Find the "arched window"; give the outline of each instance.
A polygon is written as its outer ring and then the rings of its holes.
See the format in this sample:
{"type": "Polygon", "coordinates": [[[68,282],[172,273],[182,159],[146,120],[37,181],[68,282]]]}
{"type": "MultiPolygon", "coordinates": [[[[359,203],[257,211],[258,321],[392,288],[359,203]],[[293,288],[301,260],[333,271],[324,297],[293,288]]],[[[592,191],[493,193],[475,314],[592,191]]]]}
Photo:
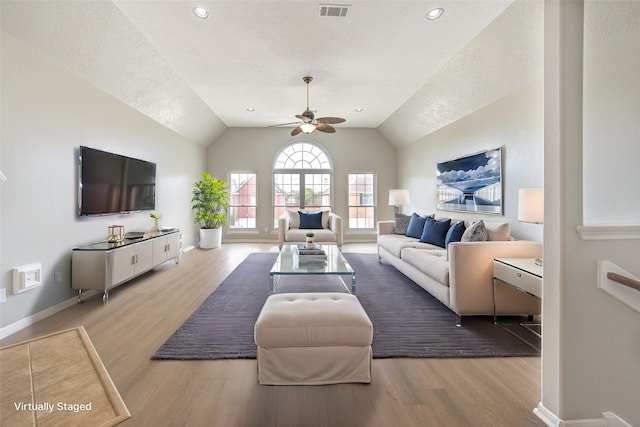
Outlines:
{"type": "Polygon", "coordinates": [[[332,202],[332,165],[328,154],[320,145],[307,141],[298,141],[284,147],[277,155],[274,163],[273,182],[273,198],[274,228],[278,228],[278,218],[287,210],[293,210],[302,209],[311,211],[331,208],[332,202]]]}
{"type": "Polygon", "coordinates": [[[313,143],[309,142],[296,142],[285,147],[278,155],[273,169],[327,169],[331,170],[331,165],[327,154],[324,149],[313,143]]]}

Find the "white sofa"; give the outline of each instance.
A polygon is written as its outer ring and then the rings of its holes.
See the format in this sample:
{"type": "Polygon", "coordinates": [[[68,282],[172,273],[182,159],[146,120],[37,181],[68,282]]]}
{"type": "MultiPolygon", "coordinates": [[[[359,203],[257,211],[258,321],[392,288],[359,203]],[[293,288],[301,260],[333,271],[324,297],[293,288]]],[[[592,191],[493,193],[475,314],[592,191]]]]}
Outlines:
{"type": "MultiPolygon", "coordinates": [[[[377,240],[379,261],[386,261],[419,285],[457,314],[457,324],[461,325],[463,315],[493,315],[493,259],[501,257],[526,258],[538,258],[542,256],[542,244],[534,242],[513,240],[509,235],[507,223],[507,237],[504,236],[504,223],[501,232],[491,232],[491,226],[488,222],[489,241],[460,242],[450,243],[448,250],[426,243],[421,243],[418,239],[394,233],[394,220],[377,222],[377,240]],[[508,240],[490,240],[497,236],[508,240]]],[[[540,315],[540,300],[506,286],[500,286],[496,289],[498,302],[497,315],[540,315]]]]}
{"type": "Polygon", "coordinates": [[[284,243],[302,243],[306,241],[306,233],[311,231],[315,233],[314,242],[322,244],[335,244],[341,248],[343,244],[343,227],[342,218],[338,215],[329,211],[324,211],[324,215],[322,223],[323,228],[319,229],[310,229],[300,228],[300,220],[297,211],[288,211],[278,218],[278,234],[279,246],[281,249],[284,243]]]}

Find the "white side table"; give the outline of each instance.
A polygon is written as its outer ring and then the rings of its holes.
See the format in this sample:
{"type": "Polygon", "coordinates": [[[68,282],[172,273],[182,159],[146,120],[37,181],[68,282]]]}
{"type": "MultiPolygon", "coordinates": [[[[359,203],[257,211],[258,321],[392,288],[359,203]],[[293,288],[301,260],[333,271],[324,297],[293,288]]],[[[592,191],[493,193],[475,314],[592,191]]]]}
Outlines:
{"type": "MultiPolygon", "coordinates": [[[[496,298],[496,279],[519,291],[535,297],[542,298],[542,278],[543,268],[532,258],[496,258],[494,261],[493,286],[494,321],[497,325],[496,298]]],[[[539,336],[537,332],[523,324],[526,329],[539,336]]]]}

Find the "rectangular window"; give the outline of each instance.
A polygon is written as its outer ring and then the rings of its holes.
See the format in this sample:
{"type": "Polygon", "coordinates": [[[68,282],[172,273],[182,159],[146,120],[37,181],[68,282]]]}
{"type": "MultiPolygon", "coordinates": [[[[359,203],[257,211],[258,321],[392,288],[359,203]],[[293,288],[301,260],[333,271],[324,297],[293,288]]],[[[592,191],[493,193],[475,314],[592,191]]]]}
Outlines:
{"type": "Polygon", "coordinates": [[[278,229],[278,218],[288,209],[295,210],[301,208],[300,197],[300,175],[297,173],[274,173],[274,187],[273,191],[274,203],[274,229],[278,229]]]}
{"type": "Polygon", "coordinates": [[[228,214],[229,220],[228,224],[230,229],[256,229],[256,210],[257,178],[255,173],[233,172],[230,175],[229,184],[230,200],[228,214]]]}
{"type": "Polygon", "coordinates": [[[306,173],[304,176],[304,191],[305,195],[304,200],[304,207],[308,210],[320,210],[323,208],[330,208],[330,181],[331,175],[327,173],[306,173]]]}
{"type": "Polygon", "coordinates": [[[350,173],[348,176],[348,195],[349,199],[348,214],[349,212],[348,225],[349,229],[375,229],[375,173],[350,173]]]}

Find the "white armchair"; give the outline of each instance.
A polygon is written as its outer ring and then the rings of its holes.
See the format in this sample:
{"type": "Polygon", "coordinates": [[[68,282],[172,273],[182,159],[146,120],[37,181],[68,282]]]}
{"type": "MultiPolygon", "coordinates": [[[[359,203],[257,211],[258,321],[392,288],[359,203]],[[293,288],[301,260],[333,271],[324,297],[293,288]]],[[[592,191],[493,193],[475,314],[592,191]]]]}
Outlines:
{"type": "Polygon", "coordinates": [[[326,219],[323,218],[323,228],[300,228],[300,220],[297,211],[288,211],[278,218],[278,232],[279,246],[281,249],[284,243],[304,243],[306,239],[306,233],[310,231],[315,233],[314,241],[321,244],[335,244],[340,247],[343,245],[343,227],[342,218],[336,214],[326,211],[326,219]]]}

